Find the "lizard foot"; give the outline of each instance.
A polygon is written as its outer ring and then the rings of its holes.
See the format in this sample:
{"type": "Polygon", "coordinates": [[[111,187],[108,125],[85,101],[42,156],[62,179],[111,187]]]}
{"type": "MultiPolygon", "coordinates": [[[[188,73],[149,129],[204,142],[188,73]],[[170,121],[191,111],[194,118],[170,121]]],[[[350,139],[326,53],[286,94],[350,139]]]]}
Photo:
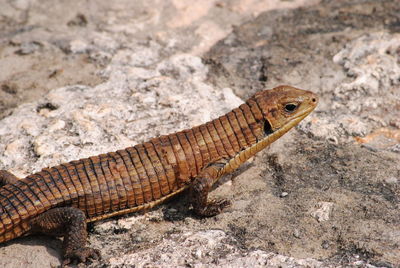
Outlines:
{"type": "Polygon", "coordinates": [[[100,252],[99,250],[87,247],[83,247],[75,250],[64,255],[64,259],[61,267],[66,267],[67,265],[76,261],[79,263],[84,263],[89,259],[100,259],[101,257],[100,252]]]}
{"type": "Polygon", "coordinates": [[[209,201],[205,207],[197,209],[195,211],[196,214],[203,217],[211,217],[219,214],[223,209],[231,204],[232,203],[228,200],[224,199],[219,199],[221,200],[209,201]]]}

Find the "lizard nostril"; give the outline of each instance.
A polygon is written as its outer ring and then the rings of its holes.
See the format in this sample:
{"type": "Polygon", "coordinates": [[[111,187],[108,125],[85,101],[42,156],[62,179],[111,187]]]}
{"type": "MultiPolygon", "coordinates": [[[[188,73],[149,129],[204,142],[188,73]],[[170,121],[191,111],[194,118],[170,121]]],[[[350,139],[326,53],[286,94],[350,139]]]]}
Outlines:
{"type": "Polygon", "coordinates": [[[316,102],[316,98],[312,98],[312,102],[316,102]]]}

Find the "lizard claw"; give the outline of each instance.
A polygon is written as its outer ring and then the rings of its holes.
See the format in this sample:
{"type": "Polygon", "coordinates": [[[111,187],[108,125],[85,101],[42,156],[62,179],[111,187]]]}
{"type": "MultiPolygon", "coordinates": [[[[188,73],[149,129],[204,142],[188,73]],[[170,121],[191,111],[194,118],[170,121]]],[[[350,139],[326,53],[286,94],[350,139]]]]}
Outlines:
{"type": "Polygon", "coordinates": [[[223,209],[231,204],[231,203],[229,200],[225,199],[221,199],[219,200],[213,201],[209,201],[205,207],[197,209],[195,211],[197,215],[205,217],[212,217],[219,214],[223,209]]]}
{"type": "Polygon", "coordinates": [[[66,267],[67,265],[76,261],[79,263],[84,263],[89,259],[100,259],[101,257],[100,252],[99,250],[87,247],[83,247],[85,248],[80,248],[73,251],[64,255],[64,259],[61,267],[66,267]]]}

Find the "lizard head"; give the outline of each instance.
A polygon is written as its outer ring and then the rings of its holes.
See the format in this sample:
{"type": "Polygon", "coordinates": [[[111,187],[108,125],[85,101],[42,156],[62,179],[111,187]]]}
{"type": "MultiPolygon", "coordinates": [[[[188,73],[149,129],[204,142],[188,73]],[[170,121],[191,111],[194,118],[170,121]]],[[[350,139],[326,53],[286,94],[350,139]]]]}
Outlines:
{"type": "Polygon", "coordinates": [[[224,174],[236,169],[242,163],[258,152],[262,150],[287,132],[314,110],[318,102],[318,97],[313,92],[298,89],[290,86],[280,86],[269,90],[265,90],[258,92],[249,99],[240,108],[245,114],[246,108],[248,117],[255,119],[249,126],[252,132],[257,138],[255,142],[242,150],[233,158],[229,162],[219,174],[224,174]]]}
{"type": "Polygon", "coordinates": [[[314,110],[317,105],[318,101],[317,95],[309,91],[299,89],[289,86],[284,85],[268,90],[264,90],[259,92],[254,95],[254,98],[260,108],[265,121],[264,126],[264,134],[268,135],[277,131],[285,133],[291,128],[296,125],[310,113],[314,110]]]}

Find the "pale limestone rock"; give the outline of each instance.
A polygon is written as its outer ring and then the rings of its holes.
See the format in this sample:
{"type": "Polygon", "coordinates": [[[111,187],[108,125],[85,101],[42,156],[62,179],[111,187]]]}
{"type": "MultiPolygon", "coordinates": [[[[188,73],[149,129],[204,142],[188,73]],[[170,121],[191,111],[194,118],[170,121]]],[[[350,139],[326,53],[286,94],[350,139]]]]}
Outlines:
{"type": "Polygon", "coordinates": [[[316,210],[314,210],[309,214],[313,217],[319,222],[329,221],[330,215],[333,209],[334,205],[332,202],[318,202],[318,203],[316,206],[316,210]]]}
{"type": "Polygon", "coordinates": [[[336,97],[341,101],[336,102],[334,108],[344,105],[352,112],[359,112],[365,109],[375,109],[381,105],[388,102],[388,94],[396,97],[396,92],[383,94],[383,92],[391,92],[394,86],[399,86],[400,82],[400,68],[396,51],[400,46],[400,34],[390,34],[383,32],[375,32],[377,33],[365,34],[348,43],[348,45],[333,57],[333,61],[342,65],[346,69],[348,76],[354,77],[354,80],[348,83],[342,83],[334,91],[336,97]]]}
{"type": "Polygon", "coordinates": [[[304,259],[298,259],[273,253],[269,253],[261,250],[251,250],[245,253],[239,249],[233,239],[222,231],[218,230],[206,230],[208,231],[188,232],[181,234],[173,234],[170,238],[166,238],[160,243],[153,248],[120,257],[114,257],[110,259],[110,263],[111,267],[122,267],[134,265],[137,267],[146,267],[150,265],[153,267],[185,267],[188,263],[192,267],[255,267],[324,267],[322,263],[316,260],[310,258],[304,259]]]}
{"type": "Polygon", "coordinates": [[[18,166],[26,173],[37,171],[44,167],[76,159],[127,147],[161,134],[166,134],[206,122],[243,102],[227,88],[221,92],[213,88],[205,82],[208,70],[198,57],[182,54],[176,55],[162,61],[150,72],[135,66],[153,64],[158,55],[143,48],[142,59],[140,63],[132,59],[127,59],[125,63],[121,62],[127,52],[122,51],[112,60],[105,73],[109,75],[109,81],[92,88],[85,86],[71,86],[53,90],[37,102],[23,105],[10,116],[2,120],[0,131],[4,145],[19,139],[18,147],[28,147],[32,144],[35,155],[22,154],[11,146],[8,154],[0,157],[1,168],[9,169],[18,166]],[[51,103],[56,109],[51,111],[47,109],[35,109],[44,103],[51,103]],[[140,75],[132,78],[132,70],[140,75]],[[129,85],[136,85],[132,89],[129,85]]]}

